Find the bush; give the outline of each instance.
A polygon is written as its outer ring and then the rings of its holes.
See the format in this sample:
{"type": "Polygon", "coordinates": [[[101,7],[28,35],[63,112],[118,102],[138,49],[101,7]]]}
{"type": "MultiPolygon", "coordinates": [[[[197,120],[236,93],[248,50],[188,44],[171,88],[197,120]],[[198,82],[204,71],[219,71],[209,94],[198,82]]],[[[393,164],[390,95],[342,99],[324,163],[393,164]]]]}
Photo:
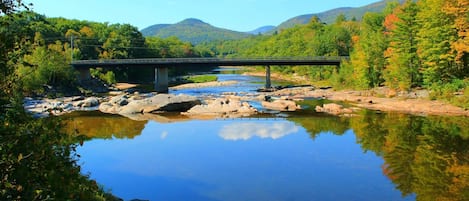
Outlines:
{"type": "Polygon", "coordinates": [[[77,72],[69,65],[69,61],[66,56],[68,49],[58,41],[57,43],[46,46],[41,46],[39,45],[34,48],[31,54],[25,55],[23,59],[24,62],[17,67],[16,73],[21,83],[23,90],[27,93],[44,93],[44,86],[66,89],[75,87],[77,84],[77,72]]]}
{"type": "Polygon", "coordinates": [[[452,82],[448,83],[441,83],[441,82],[433,84],[430,88],[430,98],[433,100],[439,99],[447,101],[457,106],[463,107],[464,108],[469,109],[469,80],[465,80],[455,79],[452,82]]]}
{"type": "Polygon", "coordinates": [[[95,69],[90,69],[90,73],[92,77],[102,80],[104,82],[109,85],[114,84],[118,81],[116,81],[116,76],[114,72],[110,71],[108,71],[104,73],[104,70],[101,68],[97,68],[95,69]]]}

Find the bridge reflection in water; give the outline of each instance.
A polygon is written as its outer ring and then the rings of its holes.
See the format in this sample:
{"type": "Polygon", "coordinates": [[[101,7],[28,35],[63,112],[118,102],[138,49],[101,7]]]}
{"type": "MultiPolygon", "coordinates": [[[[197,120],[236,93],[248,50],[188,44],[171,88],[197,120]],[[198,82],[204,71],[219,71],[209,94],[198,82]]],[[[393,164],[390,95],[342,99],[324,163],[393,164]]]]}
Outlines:
{"type": "Polygon", "coordinates": [[[156,92],[167,93],[168,91],[168,67],[179,68],[199,66],[265,66],[266,72],[266,79],[265,88],[271,88],[270,66],[324,66],[328,65],[339,66],[343,60],[349,59],[346,57],[291,57],[289,58],[157,58],[135,59],[120,59],[98,60],[76,60],[70,64],[80,72],[81,79],[87,79],[91,78],[89,69],[99,67],[113,68],[124,67],[155,67],[154,83],[156,92]]]}

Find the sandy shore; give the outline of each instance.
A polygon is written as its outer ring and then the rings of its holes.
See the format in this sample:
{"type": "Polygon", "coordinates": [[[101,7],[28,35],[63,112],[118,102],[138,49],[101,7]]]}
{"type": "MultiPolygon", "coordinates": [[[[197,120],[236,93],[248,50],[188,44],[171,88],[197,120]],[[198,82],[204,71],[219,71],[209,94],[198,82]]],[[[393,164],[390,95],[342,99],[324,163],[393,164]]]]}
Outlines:
{"type": "Polygon", "coordinates": [[[287,89],[284,94],[282,90],[273,93],[273,95],[290,95],[296,98],[321,98],[336,101],[346,102],[357,107],[380,111],[397,112],[419,115],[436,115],[459,116],[469,116],[469,111],[463,108],[452,105],[441,101],[431,100],[427,98],[408,98],[398,97],[388,98],[371,95],[370,91],[355,91],[351,90],[335,91],[331,89],[321,90],[323,89],[317,89],[298,94],[300,93],[288,93],[287,89]]]}

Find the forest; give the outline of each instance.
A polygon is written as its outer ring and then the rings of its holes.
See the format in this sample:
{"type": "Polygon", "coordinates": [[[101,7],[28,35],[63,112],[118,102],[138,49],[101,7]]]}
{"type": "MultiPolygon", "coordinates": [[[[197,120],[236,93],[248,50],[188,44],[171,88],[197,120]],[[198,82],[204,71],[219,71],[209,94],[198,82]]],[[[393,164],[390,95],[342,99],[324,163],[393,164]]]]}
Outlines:
{"type": "MultiPolygon", "coordinates": [[[[153,37],[144,37],[136,27],[128,24],[118,24],[100,23],[60,18],[51,18],[29,11],[23,11],[14,14],[0,17],[0,23],[8,25],[0,28],[3,46],[16,46],[13,51],[4,56],[8,59],[4,62],[10,63],[10,69],[19,79],[15,81],[21,82],[22,88],[27,95],[44,93],[44,86],[49,86],[66,90],[78,86],[76,72],[70,65],[71,60],[104,59],[156,58],[185,57],[200,57],[208,53],[198,52],[192,44],[180,40],[174,37],[164,39],[153,37]]],[[[104,69],[96,69],[91,73],[109,84],[114,84],[117,80],[126,81],[129,72],[121,71],[108,71],[104,69]]]]}
{"type": "Polygon", "coordinates": [[[431,98],[447,100],[454,104],[469,108],[469,71],[468,67],[469,59],[469,0],[423,0],[415,1],[409,0],[400,5],[397,1],[388,3],[387,7],[380,13],[366,13],[360,22],[354,19],[347,19],[342,15],[338,16],[333,24],[324,24],[318,17],[313,17],[307,25],[282,30],[272,35],[256,36],[241,40],[233,41],[223,41],[201,44],[199,49],[210,50],[214,55],[224,57],[277,57],[344,56],[350,56],[349,60],[343,63],[339,69],[331,67],[315,68],[293,67],[282,66],[274,68],[274,70],[292,75],[307,76],[311,82],[323,81],[338,89],[366,89],[385,86],[400,91],[407,91],[417,88],[425,88],[431,90],[431,98]]]}

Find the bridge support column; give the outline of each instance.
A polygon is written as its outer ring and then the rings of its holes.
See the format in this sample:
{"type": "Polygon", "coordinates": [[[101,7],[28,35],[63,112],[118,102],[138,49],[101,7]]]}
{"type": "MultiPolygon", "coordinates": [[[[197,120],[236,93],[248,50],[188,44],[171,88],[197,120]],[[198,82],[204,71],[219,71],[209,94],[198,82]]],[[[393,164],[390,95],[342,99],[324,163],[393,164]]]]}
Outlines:
{"type": "Polygon", "coordinates": [[[78,68],[77,70],[79,73],[79,79],[80,81],[89,80],[91,79],[91,75],[90,70],[89,68],[78,68]]]}
{"type": "Polygon", "coordinates": [[[271,88],[271,77],[270,66],[266,66],[265,65],[266,74],[265,78],[266,76],[265,88],[267,89],[271,88]]]}
{"type": "Polygon", "coordinates": [[[154,87],[156,92],[161,93],[168,93],[169,89],[168,88],[168,81],[169,83],[168,74],[168,68],[166,67],[155,67],[155,72],[154,87]]]}

